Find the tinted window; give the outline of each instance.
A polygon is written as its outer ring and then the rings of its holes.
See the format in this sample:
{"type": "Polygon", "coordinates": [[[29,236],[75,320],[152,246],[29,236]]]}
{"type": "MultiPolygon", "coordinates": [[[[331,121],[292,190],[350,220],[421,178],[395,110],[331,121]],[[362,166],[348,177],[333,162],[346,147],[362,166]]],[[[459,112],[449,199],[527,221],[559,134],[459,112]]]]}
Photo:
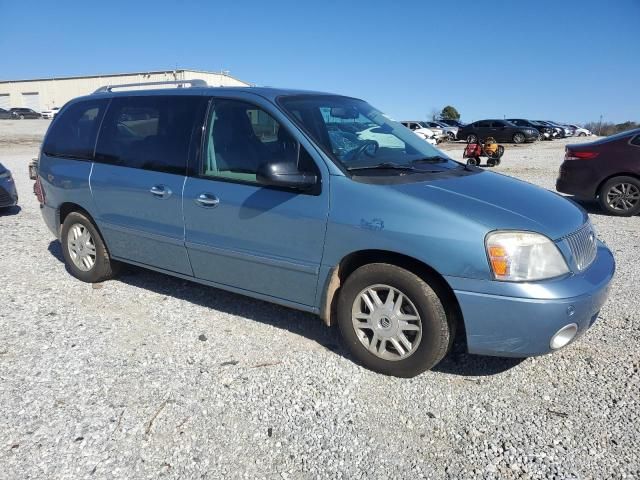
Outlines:
{"type": "Polygon", "coordinates": [[[43,152],[48,155],[84,159],[92,159],[94,150],[97,132],[108,101],[107,99],[78,102],[71,105],[56,117],[46,137],[43,147],[43,152]]]}
{"type": "Polygon", "coordinates": [[[631,144],[636,146],[640,146],[640,134],[638,135],[636,135],[630,142],[631,144]]]}
{"type": "Polygon", "coordinates": [[[318,174],[315,164],[305,149],[300,146],[299,142],[267,112],[249,103],[233,100],[221,100],[214,103],[207,123],[206,144],[202,172],[204,176],[218,177],[247,182],[257,183],[256,174],[258,167],[269,162],[295,162],[298,166],[298,170],[318,174]]]}
{"type": "Polygon", "coordinates": [[[192,134],[203,115],[203,110],[206,100],[202,97],[180,96],[142,96],[138,97],[113,98],[103,122],[96,149],[96,161],[125,167],[145,169],[176,174],[185,174],[192,134]]]}
{"type": "Polygon", "coordinates": [[[480,121],[478,122],[477,122],[473,125],[477,128],[485,128],[490,126],[490,122],[488,121],[480,121]]]}

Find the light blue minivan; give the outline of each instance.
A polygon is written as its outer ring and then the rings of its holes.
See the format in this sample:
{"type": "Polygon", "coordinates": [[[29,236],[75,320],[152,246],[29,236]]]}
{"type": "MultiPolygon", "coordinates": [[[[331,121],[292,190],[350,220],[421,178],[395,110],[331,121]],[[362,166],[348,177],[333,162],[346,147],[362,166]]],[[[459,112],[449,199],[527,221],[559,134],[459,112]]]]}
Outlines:
{"type": "Polygon", "coordinates": [[[329,326],[337,324],[352,355],[366,367],[386,374],[410,377],[434,366],[445,356],[457,334],[474,354],[521,357],[545,354],[569,344],[595,323],[615,270],[613,255],[597,238],[585,211],[557,194],[513,178],[458,163],[362,100],[333,94],[265,88],[211,88],[196,80],[178,82],[180,88],[106,87],[65,104],[47,132],[41,152],[36,188],[45,222],[59,240],[69,272],[83,282],[100,282],[114,276],[121,261],[316,314],[329,326]]]}

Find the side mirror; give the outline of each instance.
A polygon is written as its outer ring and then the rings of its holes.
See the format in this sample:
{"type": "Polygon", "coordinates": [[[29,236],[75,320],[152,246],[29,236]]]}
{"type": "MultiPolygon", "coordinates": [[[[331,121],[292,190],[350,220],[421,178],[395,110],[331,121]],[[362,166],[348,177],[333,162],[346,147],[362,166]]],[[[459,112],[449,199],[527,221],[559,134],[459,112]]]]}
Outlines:
{"type": "Polygon", "coordinates": [[[256,175],[258,182],[264,185],[284,187],[300,190],[308,190],[317,184],[317,175],[310,173],[300,172],[295,164],[291,162],[272,162],[263,164],[257,170],[256,175]]]}

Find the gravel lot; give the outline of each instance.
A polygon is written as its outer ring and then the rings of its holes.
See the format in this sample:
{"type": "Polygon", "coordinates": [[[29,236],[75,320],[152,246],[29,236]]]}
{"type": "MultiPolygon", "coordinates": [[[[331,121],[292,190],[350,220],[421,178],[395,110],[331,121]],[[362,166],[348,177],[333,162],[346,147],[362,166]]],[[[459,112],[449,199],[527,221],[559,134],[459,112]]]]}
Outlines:
{"type": "MultiPolygon", "coordinates": [[[[60,247],[43,224],[27,173],[27,164],[36,154],[48,120],[0,121],[0,161],[14,172],[20,195],[20,207],[0,215],[0,479],[160,478],[369,478],[559,478],[592,479],[640,478],[640,270],[639,218],[613,218],[602,215],[595,206],[587,206],[601,238],[612,248],[619,266],[610,297],[594,327],[580,341],[554,355],[520,361],[470,356],[457,349],[434,371],[409,380],[381,376],[357,366],[340,346],[337,330],[328,330],[313,316],[140,269],[128,269],[119,279],[94,286],[75,280],[64,270],[60,247]]],[[[509,147],[498,170],[552,190],[566,140],[509,147]]],[[[444,146],[453,157],[461,159],[462,144],[444,146]]]]}

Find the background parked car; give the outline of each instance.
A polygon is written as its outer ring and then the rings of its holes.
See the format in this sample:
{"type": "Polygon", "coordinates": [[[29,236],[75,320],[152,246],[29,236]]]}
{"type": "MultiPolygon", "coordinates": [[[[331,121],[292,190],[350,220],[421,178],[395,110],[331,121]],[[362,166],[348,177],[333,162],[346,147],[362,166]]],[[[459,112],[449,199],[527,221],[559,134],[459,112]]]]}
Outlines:
{"type": "Polygon", "coordinates": [[[548,120],[545,122],[559,129],[560,129],[561,137],[564,138],[571,136],[573,136],[573,130],[571,130],[568,126],[564,125],[551,121],[548,120]]]}
{"type": "Polygon", "coordinates": [[[4,109],[0,108],[0,119],[16,119],[17,117],[18,116],[13,113],[4,109]]]}
{"type": "Polygon", "coordinates": [[[42,116],[42,118],[46,119],[50,119],[54,118],[59,111],[61,107],[53,107],[49,110],[46,110],[41,112],[42,116]]]}
{"type": "Polygon", "coordinates": [[[434,129],[439,129],[443,131],[447,135],[449,140],[457,140],[457,133],[460,127],[449,125],[439,121],[425,121],[421,123],[422,125],[433,130],[434,129]]]}
{"type": "Polygon", "coordinates": [[[413,131],[414,133],[427,141],[432,144],[437,144],[443,140],[443,135],[445,136],[447,135],[441,132],[439,138],[432,130],[423,126],[420,121],[402,121],[401,123],[406,127],[413,131]]]}
{"type": "Polygon", "coordinates": [[[10,111],[15,113],[18,119],[37,119],[42,118],[42,115],[34,110],[29,108],[20,107],[18,108],[11,108],[10,111]]]}
{"type": "Polygon", "coordinates": [[[575,131],[575,135],[578,136],[582,137],[587,136],[592,136],[593,134],[591,131],[585,128],[581,127],[577,125],[570,125],[575,131]]]}
{"type": "Polygon", "coordinates": [[[534,120],[535,123],[541,124],[553,129],[553,137],[556,138],[563,138],[566,136],[564,130],[558,126],[552,124],[546,121],[540,120],[534,120]]]}
{"type": "Polygon", "coordinates": [[[492,137],[499,142],[508,142],[519,143],[532,142],[538,139],[539,133],[537,129],[530,127],[520,127],[505,120],[490,120],[477,121],[459,129],[458,133],[458,137],[469,142],[484,141],[487,137],[492,137]]]}
{"type": "Polygon", "coordinates": [[[565,159],[560,168],[559,176],[556,183],[556,189],[560,192],[570,194],[582,199],[597,199],[604,210],[612,215],[629,216],[640,213],[640,128],[586,143],[566,145],[565,159]]]}
{"type": "Polygon", "coordinates": [[[10,207],[16,205],[18,202],[18,196],[15,184],[11,172],[0,163],[0,208],[10,207]]]}
{"type": "Polygon", "coordinates": [[[506,120],[520,127],[526,127],[536,129],[539,133],[539,140],[545,140],[543,139],[551,140],[553,137],[553,128],[539,123],[524,119],[508,119],[506,120]]]}

